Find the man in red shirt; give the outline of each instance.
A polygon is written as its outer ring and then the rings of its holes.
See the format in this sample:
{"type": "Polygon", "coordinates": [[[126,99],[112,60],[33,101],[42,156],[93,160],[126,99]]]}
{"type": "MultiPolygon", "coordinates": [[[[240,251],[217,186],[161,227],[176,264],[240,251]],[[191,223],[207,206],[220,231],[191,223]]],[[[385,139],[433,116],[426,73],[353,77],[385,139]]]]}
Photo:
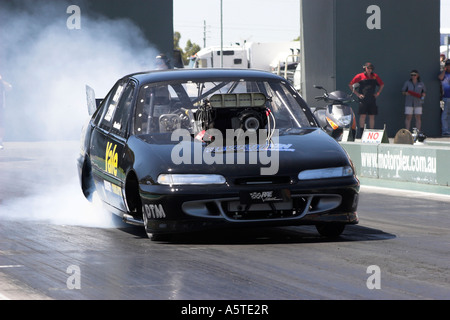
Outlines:
{"type": "Polygon", "coordinates": [[[359,83],[359,87],[355,90],[355,94],[357,95],[360,100],[359,111],[360,119],[359,117],[360,134],[364,127],[366,119],[366,115],[369,115],[369,128],[373,129],[375,122],[375,117],[378,113],[378,108],[376,103],[376,99],[380,94],[384,87],[384,83],[378,75],[373,72],[374,68],[373,64],[369,62],[363,65],[364,72],[356,75],[349,84],[350,89],[353,90],[352,84],[359,83]]]}

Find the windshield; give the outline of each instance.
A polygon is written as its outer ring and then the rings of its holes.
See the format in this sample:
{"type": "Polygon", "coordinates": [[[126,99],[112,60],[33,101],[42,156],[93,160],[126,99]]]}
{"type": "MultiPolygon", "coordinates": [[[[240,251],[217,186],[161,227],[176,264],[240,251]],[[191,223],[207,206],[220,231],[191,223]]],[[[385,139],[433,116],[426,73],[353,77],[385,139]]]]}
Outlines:
{"type": "Polygon", "coordinates": [[[279,129],[280,132],[299,128],[316,127],[317,125],[306,104],[296,91],[282,81],[268,81],[260,80],[256,81],[223,79],[215,81],[209,79],[204,81],[182,81],[166,83],[152,83],[141,87],[137,101],[134,128],[136,134],[168,133],[181,128],[189,130],[194,135],[203,130],[214,128],[221,130],[241,128],[245,130],[269,129],[279,129]]]}

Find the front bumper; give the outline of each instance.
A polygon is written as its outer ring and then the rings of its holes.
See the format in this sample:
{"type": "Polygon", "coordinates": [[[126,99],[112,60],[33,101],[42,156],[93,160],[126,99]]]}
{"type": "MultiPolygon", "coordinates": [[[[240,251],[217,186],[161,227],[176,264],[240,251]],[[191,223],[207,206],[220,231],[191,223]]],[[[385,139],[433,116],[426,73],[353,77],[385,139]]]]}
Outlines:
{"type": "Polygon", "coordinates": [[[141,185],[142,210],[147,219],[147,233],[168,233],[192,231],[217,226],[280,226],[327,223],[335,223],[354,224],[358,223],[357,209],[359,194],[359,182],[355,179],[346,179],[347,183],[343,185],[335,181],[331,186],[316,186],[312,188],[297,186],[260,186],[248,188],[224,187],[192,187],[174,188],[152,185],[141,185]],[[243,196],[249,193],[258,194],[272,191],[285,194],[283,198],[255,201],[250,201],[243,196]]]}

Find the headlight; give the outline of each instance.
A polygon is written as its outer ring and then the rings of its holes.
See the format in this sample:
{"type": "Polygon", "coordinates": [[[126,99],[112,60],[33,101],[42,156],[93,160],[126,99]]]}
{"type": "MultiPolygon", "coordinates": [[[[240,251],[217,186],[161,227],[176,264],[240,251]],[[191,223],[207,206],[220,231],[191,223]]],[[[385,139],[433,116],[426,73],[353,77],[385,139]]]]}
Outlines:
{"type": "Polygon", "coordinates": [[[321,169],[305,170],[299,173],[298,176],[299,180],[308,180],[319,179],[334,178],[352,176],[353,174],[353,169],[349,166],[345,166],[343,167],[325,168],[321,169]]]}
{"type": "Polygon", "coordinates": [[[224,184],[226,181],[224,177],[220,175],[196,174],[159,174],[157,181],[158,183],[164,185],[198,185],[219,184],[224,184]]]}

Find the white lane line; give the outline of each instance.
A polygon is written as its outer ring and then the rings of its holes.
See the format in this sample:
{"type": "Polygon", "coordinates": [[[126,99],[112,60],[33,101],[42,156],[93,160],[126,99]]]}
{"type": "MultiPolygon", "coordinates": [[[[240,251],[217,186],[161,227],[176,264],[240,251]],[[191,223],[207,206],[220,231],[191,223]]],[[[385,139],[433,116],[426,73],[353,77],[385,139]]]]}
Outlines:
{"type": "Polygon", "coordinates": [[[5,268],[16,268],[23,267],[23,265],[0,265],[0,269],[5,268]]]}
{"type": "Polygon", "coordinates": [[[46,300],[50,298],[21,282],[12,278],[5,274],[6,268],[17,268],[26,267],[23,265],[0,265],[0,301],[3,300],[46,300]]]}
{"type": "Polygon", "coordinates": [[[4,295],[0,293],[0,300],[12,300],[10,299],[4,295]]]}
{"type": "MultiPolygon", "coordinates": [[[[0,265],[0,269],[13,268],[23,267],[23,265],[0,265]]],[[[11,300],[10,298],[0,292],[0,300],[11,300]]]]}

